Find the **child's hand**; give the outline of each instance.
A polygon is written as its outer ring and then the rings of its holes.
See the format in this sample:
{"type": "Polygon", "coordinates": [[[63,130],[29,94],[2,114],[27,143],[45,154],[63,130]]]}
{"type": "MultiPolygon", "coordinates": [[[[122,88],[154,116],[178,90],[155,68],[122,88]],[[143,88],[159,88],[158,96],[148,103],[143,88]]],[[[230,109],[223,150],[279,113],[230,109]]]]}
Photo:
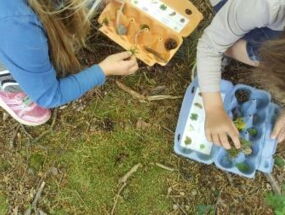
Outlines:
{"type": "Polygon", "coordinates": [[[276,139],[278,142],[279,143],[284,141],[285,139],[285,111],[283,111],[283,112],[279,117],[275,125],[274,129],[272,133],[272,139],[276,139]]]}
{"type": "Polygon", "coordinates": [[[115,75],[129,75],[134,73],[139,69],[138,64],[136,59],[135,56],[133,56],[131,52],[123,52],[121,53],[120,53],[108,56],[105,60],[100,63],[99,65],[105,74],[106,76],[115,75]]]}
{"type": "Polygon", "coordinates": [[[234,144],[236,148],[240,148],[239,133],[237,129],[232,121],[224,110],[223,108],[216,108],[211,111],[207,112],[205,128],[206,134],[208,141],[212,142],[217,145],[222,146],[227,150],[231,148],[231,146],[229,142],[229,138],[232,138],[231,139],[234,144]]]}

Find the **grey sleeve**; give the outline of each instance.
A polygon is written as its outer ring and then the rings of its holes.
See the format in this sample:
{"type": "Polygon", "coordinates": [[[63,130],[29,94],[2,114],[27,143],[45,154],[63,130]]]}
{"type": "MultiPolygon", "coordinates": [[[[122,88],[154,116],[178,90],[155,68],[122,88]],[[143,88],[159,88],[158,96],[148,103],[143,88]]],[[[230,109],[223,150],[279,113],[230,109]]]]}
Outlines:
{"type": "Polygon", "coordinates": [[[269,25],[270,15],[270,9],[267,0],[229,0],[216,15],[210,25],[206,29],[198,44],[197,53],[197,65],[199,84],[202,92],[217,92],[220,90],[221,70],[221,61],[223,53],[237,41],[243,37],[247,33],[251,30],[257,27],[263,27],[269,25]]]}

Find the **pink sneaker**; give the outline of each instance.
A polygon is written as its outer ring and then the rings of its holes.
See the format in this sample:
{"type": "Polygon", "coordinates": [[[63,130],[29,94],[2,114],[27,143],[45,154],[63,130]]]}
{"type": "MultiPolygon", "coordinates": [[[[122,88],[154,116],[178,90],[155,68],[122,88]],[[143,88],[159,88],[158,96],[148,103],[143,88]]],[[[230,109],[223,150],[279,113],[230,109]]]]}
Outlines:
{"type": "Polygon", "coordinates": [[[50,110],[42,108],[30,100],[28,96],[22,92],[18,93],[12,93],[0,91],[0,106],[4,109],[16,120],[20,123],[25,125],[32,126],[37,126],[45,123],[50,119],[51,115],[51,114],[50,110]]]}

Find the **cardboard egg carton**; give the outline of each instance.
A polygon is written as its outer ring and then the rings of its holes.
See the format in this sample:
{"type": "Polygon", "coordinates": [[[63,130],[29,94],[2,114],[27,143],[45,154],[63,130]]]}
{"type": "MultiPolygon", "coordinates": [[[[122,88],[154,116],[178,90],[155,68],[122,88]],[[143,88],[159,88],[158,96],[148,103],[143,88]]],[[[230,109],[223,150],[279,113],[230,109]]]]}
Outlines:
{"type": "Polygon", "coordinates": [[[99,17],[99,23],[102,25],[100,31],[125,49],[133,52],[136,56],[138,58],[148,65],[152,66],[157,63],[164,66],[170,61],[183,43],[183,38],[189,36],[196,28],[203,18],[202,14],[198,10],[190,1],[186,0],[172,1],[174,0],[114,0],[108,4],[99,17]]]}

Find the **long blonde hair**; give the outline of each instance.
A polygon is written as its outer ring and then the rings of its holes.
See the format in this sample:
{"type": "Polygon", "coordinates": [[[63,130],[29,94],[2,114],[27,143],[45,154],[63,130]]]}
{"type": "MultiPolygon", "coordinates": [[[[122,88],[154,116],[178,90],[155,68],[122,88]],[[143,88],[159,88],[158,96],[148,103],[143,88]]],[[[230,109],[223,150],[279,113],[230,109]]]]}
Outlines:
{"type": "Polygon", "coordinates": [[[281,103],[285,106],[285,90],[284,92],[285,86],[285,32],[281,37],[275,40],[271,40],[263,44],[260,50],[261,59],[259,68],[257,68],[257,72],[253,72],[252,75],[255,81],[259,82],[262,86],[266,88],[273,93],[274,97],[281,103]]]}
{"type": "Polygon", "coordinates": [[[60,77],[64,77],[69,74],[78,72],[81,68],[77,55],[78,50],[84,46],[85,46],[85,42],[89,32],[91,24],[91,19],[94,15],[98,5],[100,4],[102,0],[28,0],[28,4],[34,11],[37,14],[45,29],[49,44],[49,53],[52,62],[57,71],[57,75],[60,77]]]}

